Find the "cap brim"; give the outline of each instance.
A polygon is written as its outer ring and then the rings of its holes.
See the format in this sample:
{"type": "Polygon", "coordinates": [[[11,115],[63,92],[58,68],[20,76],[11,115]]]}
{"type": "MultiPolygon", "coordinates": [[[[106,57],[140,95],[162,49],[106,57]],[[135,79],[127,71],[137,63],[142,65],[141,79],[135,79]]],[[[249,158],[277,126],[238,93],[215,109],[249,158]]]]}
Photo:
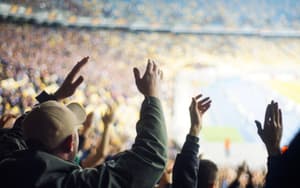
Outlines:
{"type": "Polygon", "coordinates": [[[80,104],[76,103],[71,103],[66,106],[75,114],[75,115],[77,119],[79,124],[82,124],[86,119],[86,113],[84,109],[80,104]]]}

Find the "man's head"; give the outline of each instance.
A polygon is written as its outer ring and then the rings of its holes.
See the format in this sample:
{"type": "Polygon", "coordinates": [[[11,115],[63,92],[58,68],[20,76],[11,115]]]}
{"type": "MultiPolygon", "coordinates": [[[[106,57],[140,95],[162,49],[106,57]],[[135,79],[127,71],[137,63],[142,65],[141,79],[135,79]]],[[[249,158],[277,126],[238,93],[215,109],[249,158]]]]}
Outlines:
{"type": "Polygon", "coordinates": [[[198,179],[198,188],[211,188],[215,186],[217,178],[217,175],[218,169],[215,163],[209,160],[203,160],[201,159],[199,164],[198,179]]]}
{"type": "Polygon", "coordinates": [[[28,113],[23,122],[24,135],[26,140],[28,140],[29,144],[36,147],[36,149],[41,149],[58,156],[66,160],[73,160],[77,151],[78,147],[78,135],[77,130],[79,126],[83,123],[86,117],[85,111],[80,105],[76,103],[72,103],[66,106],[65,105],[55,101],[48,101],[35,107],[28,113]]]}

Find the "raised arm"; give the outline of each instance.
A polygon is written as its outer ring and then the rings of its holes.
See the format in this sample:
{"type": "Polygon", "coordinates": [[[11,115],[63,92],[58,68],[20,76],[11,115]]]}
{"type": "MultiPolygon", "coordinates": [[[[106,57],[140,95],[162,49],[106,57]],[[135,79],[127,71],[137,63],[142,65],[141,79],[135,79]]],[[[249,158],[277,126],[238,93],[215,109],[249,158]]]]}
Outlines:
{"type": "Polygon", "coordinates": [[[106,155],[107,157],[107,152],[109,144],[109,134],[111,125],[113,121],[114,111],[112,107],[109,107],[109,108],[103,116],[102,119],[104,126],[104,128],[103,133],[101,138],[97,144],[95,153],[91,153],[86,159],[82,161],[82,167],[86,168],[87,167],[94,167],[98,165],[105,160],[106,155]]]}
{"type": "Polygon", "coordinates": [[[256,120],[255,122],[258,130],[258,134],[264,143],[266,147],[269,156],[268,158],[268,162],[267,166],[268,168],[268,172],[266,177],[265,188],[281,187],[280,182],[281,179],[282,181],[282,158],[280,152],[280,143],[282,135],[282,114],[281,110],[278,106],[278,103],[273,101],[267,106],[266,110],[264,124],[263,129],[260,122],[256,120]]]}
{"type": "Polygon", "coordinates": [[[73,95],[79,86],[84,80],[83,76],[78,76],[80,77],[76,78],[81,69],[85,66],[88,61],[89,57],[85,57],[78,62],[76,64],[72,69],[67,75],[61,86],[57,89],[54,94],[49,94],[44,91],[38,96],[35,98],[41,103],[50,100],[54,100],[61,101],[73,95]]]}
{"type": "MultiPolygon", "coordinates": [[[[69,97],[74,94],[74,93],[78,87],[83,81],[83,77],[81,76],[75,80],[75,78],[80,70],[87,62],[89,57],[85,57],[76,64],[70,72],[66,78],[63,83],[55,93],[55,94],[51,95],[47,93],[44,91],[38,96],[36,98],[39,102],[40,103],[50,100],[62,100],[65,98],[69,97]]],[[[25,117],[26,113],[17,118],[13,125],[13,128],[8,131],[5,133],[8,138],[14,141],[8,144],[16,143],[13,145],[7,145],[8,147],[7,153],[25,149],[27,146],[24,139],[23,135],[22,122],[25,117]]],[[[5,119],[1,119],[0,126],[9,123],[3,120],[8,120],[6,117],[5,119]]],[[[2,143],[2,146],[6,146],[5,143],[2,143]]]]}
{"type": "Polygon", "coordinates": [[[207,97],[208,98],[201,99],[202,95],[201,94],[193,98],[189,109],[190,113],[191,124],[189,133],[186,138],[186,140],[182,149],[181,153],[177,155],[173,171],[173,188],[196,188],[197,186],[198,177],[199,161],[197,156],[199,148],[198,142],[199,140],[199,135],[202,128],[202,121],[204,113],[208,110],[211,104],[211,100],[207,97]]]}
{"type": "Polygon", "coordinates": [[[110,188],[114,187],[143,188],[152,188],[157,183],[163,172],[167,161],[167,137],[164,116],[159,98],[160,86],[162,79],[162,71],[157,66],[155,62],[149,60],[144,75],[141,77],[139,70],[134,67],[134,74],[137,87],[140,92],[145,96],[140,113],[140,118],[136,126],[137,135],[134,143],[131,149],[116,155],[112,159],[93,169],[86,168],[73,174],[77,178],[70,177],[64,181],[71,185],[75,178],[82,179],[88,187],[105,187],[110,188]]]}
{"type": "Polygon", "coordinates": [[[255,122],[257,127],[258,133],[258,134],[264,143],[266,147],[269,156],[273,156],[280,155],[280,143],[282,135],[282,114],[281,109],[278,108],[278,104],[276,101],[276,103],[272,101],[271,104],[268,105],[266,110],[264,124],[263,129],[260,122],[256,120],[255,122]]]}
{"type": "Polygon", "coordinates": [[[140,119],[137,124],[136,129],[138,133],[132,148],[129,152],[132,159],[128,161],[126,168],[133,178],[132,187],[153,187],[158,181],[164,170],[167,160],[167,137],[164,116],[161,104],[159,98],[161,84],[163,77],[163,72],[158,67],[154,61],[148,60],[147,68],[142,78],[138,69],[134,67],[134,74],[137,87],[141,93],[145,96],[145,100],[143,102],[140,113],[140,119]],[[133,167],[134,171],[131,170],[133,167]]]}

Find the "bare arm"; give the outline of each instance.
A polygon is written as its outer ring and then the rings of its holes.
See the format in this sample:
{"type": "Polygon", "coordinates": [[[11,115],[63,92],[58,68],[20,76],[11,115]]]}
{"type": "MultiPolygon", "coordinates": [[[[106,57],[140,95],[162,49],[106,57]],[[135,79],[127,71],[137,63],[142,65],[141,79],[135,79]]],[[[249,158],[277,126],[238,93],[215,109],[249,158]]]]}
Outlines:
{"type": "Polygon", "coordinates": [[[102,118],[104,125],[104,130],[101,138],[96,147],[96,152],[89,155],[86,159],[82,161],[81,165],[85,168],[90,167],[94,167],[98,165],[105,160],[106,155],[107,157],[107,153],[109,142],[109,135],[110,129],[113,119],[113,117],[114,113],[112,108],[110,107],[107,111],[102,118]]]}

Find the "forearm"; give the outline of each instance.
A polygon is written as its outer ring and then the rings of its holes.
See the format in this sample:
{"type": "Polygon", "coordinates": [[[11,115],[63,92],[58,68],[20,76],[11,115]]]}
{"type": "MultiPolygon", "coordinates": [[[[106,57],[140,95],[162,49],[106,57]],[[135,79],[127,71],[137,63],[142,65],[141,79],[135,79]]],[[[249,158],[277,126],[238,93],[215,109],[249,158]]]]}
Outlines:
{"type": "Polygon", "coordinates": [[[105,125],[104,128],[103,134],[99,144],[98,144],[99,146],[96,151],[97,156],[99,157],[103,157],[107,155],[107,153],[109,142],[109,138],[110,126],[112,125],[105,125]]]}
{"type": "MultiPolygon", "coordinates": [[[[136,182],[136,186],[144,183],[143,179],[148,179],[149,183],[147,186],[149,187],[153,186],[159,179],[165,167],[167,159],[167,138],[165,122],[162,109],[161,104],[158,98],[152,97],[146,97],[142,105],[140,119],[137,124],[137,136],[134,144],[131,151],[134,156],[138,162],[137,164],[140,168],[133,167],[134,171],[134,176],[139,173],[139,177],[136,182]]],[[[133,162],[136,163],[136,161],[133,162]]]]}
{"type": "Polygon", "coordinates": [[[137,128],[137,136],[135,140],[135,142],[132,148],[133,151],[139,151],[139,146],[147,147],[149,146],[148,142],[152,144],[152,143],[156,143],[152,146],[157,146],[158,151],[165,157],[167,157],[167,153],[166,149],[167,145],[167,140],[166,127],[163,113],[162,109],[161,104],[158,98],[152,97],[146,97],[142,105],[140,115],[140,119],[137,123],[136,130],[137,128]],[[143,145],[140,145],[140,141],[141,143],[143,145]]]}
{"type": "Polygon", "coordinates": [[[227,187],[230,188],[239,188],[240,186],[239,177],[238,177],[227,187]]]}
{"type": "MultiPolygon", "coordinates": [[[[97,169],[97,175],[103,176],[107,176],[108,179],[107,184],[115,185],[119,185],[119,187],[134,187],[145,188],[154,187],[160,178],[164,170],[167,159],[167,142],[166,129],[160,102],[157,98],[150,97],[152,98],[147,97],[144,101],[142,106],[140,119],[137,124],[137,136],[131,150],[120,153],[113,157],[112,160],[105,162],[104,165],[96,167],[97,169]]],[[[89,175],[90,180],[94,178],[89,175]]],[[[106,185],[103,187],[110,187],[106,185]]]]}
{"type": "Polygon", "coordinates": [[[263,187],[268,188],[281,187],[280,181],[282,180],[283,176],[282,172],[284,171],[283,167],[281,163],[282,163],[282,156],[280,155],[276,155],[278,156],[270,156],[269,155],[267,164],[268,172],[266,176],[265,186],[263,187]]]}
{"type": "Polygon", "coordinates": [[[95,153],[91,153],[86,159],[82,161],[82,167],[86,168],[90,167],[94,167],[100,164],[105,158],[107,154],[107,150],[109,142],[109,132],[110,126],[108,125],[109,126],[105,126],[102,136],[102,137],[98,143],[97,146],[96,151],[95,153]]]}

